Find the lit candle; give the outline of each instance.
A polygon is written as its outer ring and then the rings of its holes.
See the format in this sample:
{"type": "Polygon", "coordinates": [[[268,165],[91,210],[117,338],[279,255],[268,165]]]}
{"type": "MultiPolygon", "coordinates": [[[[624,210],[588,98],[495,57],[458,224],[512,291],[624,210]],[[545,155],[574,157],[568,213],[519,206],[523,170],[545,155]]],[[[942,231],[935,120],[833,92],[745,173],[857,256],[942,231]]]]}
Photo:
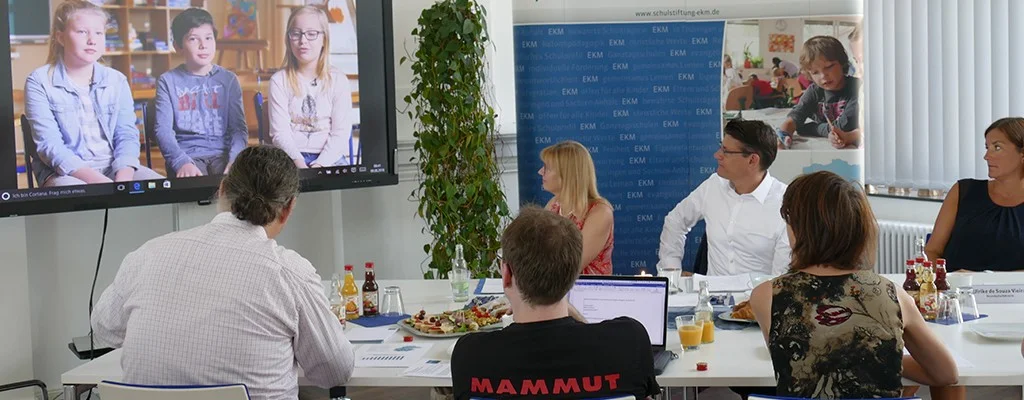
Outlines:
{"type": "Polygon", "coordinates": [[[643,270],[641,270],[639,275],[637,276],[653,276],[649,274],[648,274],[643,270]]]}

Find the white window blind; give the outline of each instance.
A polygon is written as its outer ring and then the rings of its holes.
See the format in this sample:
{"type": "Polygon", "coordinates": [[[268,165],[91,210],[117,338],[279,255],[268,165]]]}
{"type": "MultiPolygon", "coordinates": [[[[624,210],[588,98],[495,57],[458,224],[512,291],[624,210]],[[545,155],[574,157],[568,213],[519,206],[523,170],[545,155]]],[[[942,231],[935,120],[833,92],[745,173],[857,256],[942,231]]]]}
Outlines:
{"type": "Polygon", "coordinates": [[[865,174],[867,184],[924,189],[947,189],[957,180],[963,178],[987,178],[987,169],[984,159],[984,129],[996,119],[1009,116],[1024,116],[1024,0],[865,0],[864,45],[866,66],[863,111],[865,131],[865,174]]]}

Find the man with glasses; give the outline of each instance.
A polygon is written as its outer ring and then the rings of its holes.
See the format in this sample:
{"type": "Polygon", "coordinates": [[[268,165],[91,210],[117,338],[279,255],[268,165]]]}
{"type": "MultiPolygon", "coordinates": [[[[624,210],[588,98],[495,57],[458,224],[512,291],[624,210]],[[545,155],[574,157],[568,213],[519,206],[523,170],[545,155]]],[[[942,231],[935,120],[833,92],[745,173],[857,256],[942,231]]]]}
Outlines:
{"type": "Polygon", "coordinates": [[[660,390],[655,378],[650,339],[643,325],[631,318],[621,317],[592,324],[583,323],[570,317],[568,295],[582,269],[582,234],[570,220],[538,207],[524,207],[503,233],[501,240],[503,255],[500,268],[504,291],[512,310],[515,323],[499,331],[470,334],[459,339],[452,354],[452,380],[455,399],[528,397],[533,398],[606,398],[616,396],[632,396],[640,400],[658,394],[660,390]]]}
{"type": "Polygon", "coordinates": [[[752,272],[777,275],[787,271],[790,260],[790,247],[786,225],[781,218],[780,209],[786,186],[767,172],[777,156],[778,139],[772,128],[761,121],[732,120],[725,127],[721,146],[714,156],[718,163],[717,171],[677,205],[665,218],[660,243],[658,268],[681,268],[686,236],[698,221],[705,220],[708,244],[707,275],[738,275],[752,272]]]}

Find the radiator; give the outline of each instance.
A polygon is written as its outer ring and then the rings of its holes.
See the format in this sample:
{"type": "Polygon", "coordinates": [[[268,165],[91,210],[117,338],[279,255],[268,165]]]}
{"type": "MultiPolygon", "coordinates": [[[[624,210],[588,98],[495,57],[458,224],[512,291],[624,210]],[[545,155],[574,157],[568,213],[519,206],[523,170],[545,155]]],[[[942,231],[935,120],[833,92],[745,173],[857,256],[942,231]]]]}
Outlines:
{"type": "Polygon", "coordinates": [[[877,251],[877,257],[876,272],[884,274],[904,274],[906,260],[917,257],[916,240],[925,239],[932,229],[931,225],[898,221],[878,220],[879,230],[879,245],[877,251]]]}

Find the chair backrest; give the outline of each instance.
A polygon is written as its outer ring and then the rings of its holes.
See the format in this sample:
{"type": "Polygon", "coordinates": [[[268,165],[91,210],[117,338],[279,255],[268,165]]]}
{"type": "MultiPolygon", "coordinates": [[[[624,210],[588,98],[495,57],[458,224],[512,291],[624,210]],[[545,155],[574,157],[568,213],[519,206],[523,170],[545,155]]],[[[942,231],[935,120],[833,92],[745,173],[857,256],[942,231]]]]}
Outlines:
{"type": "MultiPolygon", "coordinates": [[[[786,397],[770,396],[752,394],[748,396],[748,400],[812,400],[810,399],[790,397],[786,397]]],[[[910,397],[908,398],[899,398],[879,399],[875,400],[922,400],[918,397],[910,397]]]]}
{"type": "Polygon", "coordinates": [[[266,144],[267,132],[269,125],[268,111],[266,107],[267,103],[262,93],[257,91],[253,98],[254,109],[257,117],[257,128],[258,140],[260,144],[266,144]]]}
{"type": "Polygon", "coordinates": [[[707,275],[709,262],[708,257],[708,241],[706,232],[702,237],[701,243],[695,255],[694,267],[693,272],[696,274],[707,275]]]}
{"type": "Polygon", "coordinates": [[[248,388],[243,384],[207,386],[154,386],[134,385],[108,381],[103,381],[98,385],[100,397],[104,400],[249,400],[248,388]]]}
{"type": "Polygon", "coordinates": [[[747,84],[732,88],[728,93],[725,104],[725,110],[734,110],[751,109],[753,105],[754,93],[753,85],[747,84]]]}
{"type": "Polygon", "coordinates": [[[20,118],[24,145],[24,160],[26,171],[28,186],[31,189],[35,187],[35,176],[33,175],[32,158],[36,156],[37,149],[33,137],[31,125],[27,115],[23,114],[20,118]]]}
{"type": "Polygon", "coordinates": [[[0,392],[8,392],[28,388],[38,387],[40,389],[43,400],[49,400],[48,393],[45,383],[39,380],[31,380],[27,381],[24,381],[7,384],[0,385],[0,392]]]}
{"type": "Polygon", "coordinates": [[[155,115],[155,113],[150,113],[150,107],[154,107],[152,111],[155,111],[155,106],[153,102],[143,102],[141,109],[141,115],[143,124],[142,135],[142,145],[145,152],[145,160],[147,168],[152,168],[152,161],[150,135],[155,132],[155,117],[150,117],[150,115],[155,115]]]}

